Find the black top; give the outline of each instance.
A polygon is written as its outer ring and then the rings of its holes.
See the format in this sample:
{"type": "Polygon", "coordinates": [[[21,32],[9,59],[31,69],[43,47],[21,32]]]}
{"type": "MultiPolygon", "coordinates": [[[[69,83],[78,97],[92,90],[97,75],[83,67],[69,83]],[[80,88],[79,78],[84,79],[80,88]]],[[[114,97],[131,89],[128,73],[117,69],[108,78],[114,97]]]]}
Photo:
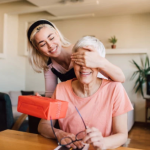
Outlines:
{"type": "MultiPolygon", "coordinates": [[[[62,82],[65,81],[75,78],[76,78],[74,71],[74,68],[70,69],[69,71],[64,74],[63,74],[59,72],[54,68],[52,66],[51,70],[62,82]]],[[[51,64],[52,62],[50,58],[49,59],[47,65],[51,64]]]]}

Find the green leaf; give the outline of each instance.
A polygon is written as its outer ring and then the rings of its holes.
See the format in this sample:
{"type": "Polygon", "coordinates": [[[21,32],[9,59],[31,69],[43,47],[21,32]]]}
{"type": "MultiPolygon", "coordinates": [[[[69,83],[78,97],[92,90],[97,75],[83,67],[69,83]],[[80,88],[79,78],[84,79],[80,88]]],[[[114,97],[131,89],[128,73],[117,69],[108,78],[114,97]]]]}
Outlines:
{"type": "Polygon", "coordinates": [[[141,60],[142,67],[144,70],[144,65],[142,57],[141,60]]]}
{"type": "MultiPolygon", "coordinates": [[[[145,82],[142,78],[138,78],[138,83],[139,83],[137,87],[136,88],[135,93],[136,93],[140,90],[141,91],[141,87],[143,91],[143,85],[145,82]]],[[[143,93],[141,93],[141,94],[142,94],[143,93]]]]}
{"type": "Polygon", "coordinates": [[[141,86],[141,93],[143,98],[144,98],[143,87],[143,83],[141,86]]]}
{"type": "Polygon", "coordinates": [[[149,58],[147,54],[146,57],[145,64],[145,68],[148,67],[149,68],[150,67],[149,64],[149,58]]]}
{"type": "Polygon", "coordinates": [[[109,39],[108,39],[110,43],[115,44],[117,41],[116,37],[114,36],[112,37],[109,39]]]}
{"type": "Polygon", "coordinates": [[[134,88],[138,85],[136,84],[140,84],[140,77],[138,77],[133,88],[134,88]]]}
{"type": "Polygon", "coordinates": [[[139,65],[133,60],[132,59],[132,63],[136,66],[139,71],[141,71],[141,69],[139,65]]]}
{"type": "Polygon", "coordinates": [[[130,80],[133,80],[137,74],[138,72],[139,74],[139,71],[135,71],[131,77],[130,80]]]}
{"type": "Polygon", "coordinates": [[[146,75],[148,75],[150,71],[150,67],[145,70],[146,75]]]}
{"type": "Polygon", "coordinates": [[[136,93],[140,90],[141,86],[140,82],[139,84],[135,90],[135,94],[136,93]]]}

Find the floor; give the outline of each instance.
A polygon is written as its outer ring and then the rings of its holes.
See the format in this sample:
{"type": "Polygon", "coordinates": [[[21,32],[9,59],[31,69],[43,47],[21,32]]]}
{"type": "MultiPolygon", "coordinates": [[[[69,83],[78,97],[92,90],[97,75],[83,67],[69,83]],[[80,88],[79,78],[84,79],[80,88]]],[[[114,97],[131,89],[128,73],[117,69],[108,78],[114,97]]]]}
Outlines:
{"type": "Polygon", "coordinates": [[[148,125],[142,124],[144,125],[139,124],[135,124],[129,133],[129,142],[128,147],[133,148],[141,149],[146,150],[150,150],[150,124],[148,125]]]}

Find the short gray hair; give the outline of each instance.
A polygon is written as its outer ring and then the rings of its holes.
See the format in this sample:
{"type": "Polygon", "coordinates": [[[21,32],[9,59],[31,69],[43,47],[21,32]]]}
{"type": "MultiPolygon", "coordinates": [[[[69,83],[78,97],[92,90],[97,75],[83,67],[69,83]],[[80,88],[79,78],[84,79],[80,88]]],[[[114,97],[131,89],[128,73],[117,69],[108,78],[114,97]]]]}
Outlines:
{"type": "Polygon", "coordinates": [[[75,52],[80,48],[82,48],[86,46],[92,46],[97,50],[101,57],[105,57],[105,48],[102,42],[99,41],[96,37],[90,36],[85,36],[83,37],[79,40],[77,41],[73,48],[72,52],[74,53],[75,52]]]}

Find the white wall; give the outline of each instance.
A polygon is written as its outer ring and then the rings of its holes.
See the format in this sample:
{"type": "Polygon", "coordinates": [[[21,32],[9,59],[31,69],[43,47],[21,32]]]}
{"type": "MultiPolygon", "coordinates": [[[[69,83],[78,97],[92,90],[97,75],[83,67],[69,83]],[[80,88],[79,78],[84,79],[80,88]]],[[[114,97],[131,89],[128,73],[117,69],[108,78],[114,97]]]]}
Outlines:
{"type": "Polygon", "coordinates": [[[6,42],[7,56],[5,59],[0,59],[0,91],[3,92],[7,92],[11,90],[15,91],[22,90],[20,89],[24,90],[25,88],[25,81],[24,83],[25,75],[25,60],[26,58],[17,55],[18,51],[17,47],[18,43],[18,16],[14,16],[8,15],[7,22],[7,24],[5,24],[7,27],[7,32],[6,34],[7,38],[5,42],[6,42]]]}

